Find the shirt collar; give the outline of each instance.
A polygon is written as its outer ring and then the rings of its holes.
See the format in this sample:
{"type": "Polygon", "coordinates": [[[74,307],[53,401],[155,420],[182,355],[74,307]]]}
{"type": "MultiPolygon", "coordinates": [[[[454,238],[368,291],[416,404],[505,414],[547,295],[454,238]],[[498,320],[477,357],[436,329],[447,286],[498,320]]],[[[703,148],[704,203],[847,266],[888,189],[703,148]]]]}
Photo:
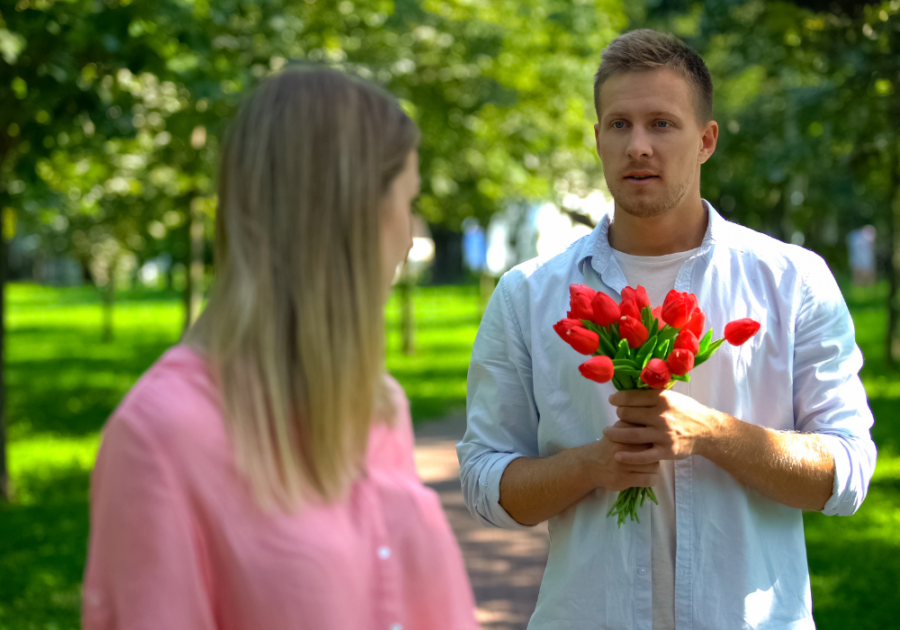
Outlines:
{"type": "MultiPolygon", "coordinates": [[[[603,276],[612,256],[612,249],[608,240],[608,232],[611,221],[611,214],[606,214],[584,243],[581,254],[576,263],[580,272],[584,275],[584,263],[589,262],[598,275],[603,276]]],[[[705,198],[702,202],[708,213],[708,225],[699,250],[692,258],[703,256],[710,250],[713,244],[722,240],[728,223],[705,198]]]]}

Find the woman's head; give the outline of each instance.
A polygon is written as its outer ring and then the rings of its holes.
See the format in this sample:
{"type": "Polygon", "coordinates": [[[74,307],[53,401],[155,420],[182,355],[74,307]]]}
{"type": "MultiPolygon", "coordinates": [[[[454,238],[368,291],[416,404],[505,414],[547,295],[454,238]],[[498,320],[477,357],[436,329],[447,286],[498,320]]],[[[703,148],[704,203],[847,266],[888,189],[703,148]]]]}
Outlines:
{"type": "Polygon", "coordinates": [[[364,454],[373,409],[383,389],[383,305],[394,269],[409,249],[409,205],[418,188],[417,155],[418,130],[392,97],[371,84],[328,69],[288,70],[263,82],[253,93],[233,123],[224,144],[220,163],[216,228],[216,281],[200,326],[202,343],[216,369],[239,464],[262,502],[289,508],[309,494],[335,499],[353,477],[364,454]]]}

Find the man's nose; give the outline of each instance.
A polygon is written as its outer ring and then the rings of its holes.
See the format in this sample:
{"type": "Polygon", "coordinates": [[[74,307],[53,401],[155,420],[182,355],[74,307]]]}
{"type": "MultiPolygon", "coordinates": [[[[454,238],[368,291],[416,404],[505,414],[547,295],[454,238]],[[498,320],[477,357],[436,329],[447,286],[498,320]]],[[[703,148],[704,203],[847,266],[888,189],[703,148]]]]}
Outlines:
{"type": "Polygon", "coordinates": [[[652,145],[648,134],[642,129],[636,126],[630,135],[627,150],[628,157],[636,160],[643,157],[648,157],[652,156],[652,145]]]}

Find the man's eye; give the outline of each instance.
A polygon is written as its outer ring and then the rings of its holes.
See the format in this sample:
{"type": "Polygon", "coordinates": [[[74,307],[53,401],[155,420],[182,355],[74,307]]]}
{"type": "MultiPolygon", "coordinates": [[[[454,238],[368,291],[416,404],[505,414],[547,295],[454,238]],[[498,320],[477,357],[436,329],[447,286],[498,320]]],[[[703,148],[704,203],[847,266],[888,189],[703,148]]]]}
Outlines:
{"type": "Polygon", "coordinates": [[[613,122],[613,127],[617,129],[621,129],[624,128],[625,124],[623,121],[617,121],[613,122]]]}
{"type": "Polygon", "coordinates": [[[670,127],[670,123],[669,123],[666,121],[658,121],[657,125],[664,127],[670,127]]]}

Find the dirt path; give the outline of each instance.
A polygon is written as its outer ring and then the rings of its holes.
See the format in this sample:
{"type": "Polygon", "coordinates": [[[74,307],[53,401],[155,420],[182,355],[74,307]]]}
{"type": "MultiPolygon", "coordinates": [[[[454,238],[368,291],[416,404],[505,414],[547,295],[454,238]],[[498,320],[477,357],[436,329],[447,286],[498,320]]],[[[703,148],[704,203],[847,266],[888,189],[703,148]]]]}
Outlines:
{"type": "Polygon", "coordinates": [[[476,523],[463,503],[458,475],[459,470],[455,447],[465,431],[465,417],[460,415],[422,425],[416,431],[416,464],[423,481],[439,493],[446,514],[462,550],[478,607],[477,614],[484,630],[524,630],[533,611],[546,561],[548,540],[545,524],[526,531],[511,531],[482,527],[476,523]]]}

